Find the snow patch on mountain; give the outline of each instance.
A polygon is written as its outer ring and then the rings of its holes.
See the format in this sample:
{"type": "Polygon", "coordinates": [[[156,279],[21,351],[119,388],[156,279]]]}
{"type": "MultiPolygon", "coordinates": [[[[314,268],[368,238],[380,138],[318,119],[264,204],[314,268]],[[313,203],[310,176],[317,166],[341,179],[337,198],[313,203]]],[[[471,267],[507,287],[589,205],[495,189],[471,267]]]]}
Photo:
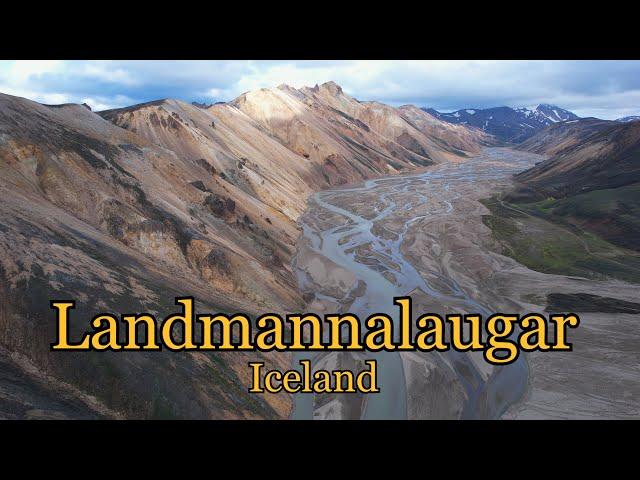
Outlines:
{"type": "Polygon", "coordinates": [[[576,114],[555,105],[545,104],[540,104],[535,106],[528,107],[524,106],[514,108],[505,106],[485,109],[463,109],[448,113],[437,112],[433,109],[424,109],[439,119],[452,123],[473,126],[493,135],[504,141],[515,143],[522,142],[543,128],[551,124],[580,119],[576,114]]]}
{"type": "Polygon", "coordinates": [[[629,122],[636,121],[640,121],[640,116],[626,116],[628,117],[623,117],[615,120],[618,122],[626,123],[629,122]]]}

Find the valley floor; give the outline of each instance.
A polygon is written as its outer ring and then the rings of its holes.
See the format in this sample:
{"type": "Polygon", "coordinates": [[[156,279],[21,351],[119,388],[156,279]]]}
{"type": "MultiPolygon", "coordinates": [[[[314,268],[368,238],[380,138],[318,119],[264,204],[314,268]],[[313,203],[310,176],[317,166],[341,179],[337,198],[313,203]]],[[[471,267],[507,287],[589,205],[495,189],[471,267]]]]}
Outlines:
{"type": "MultiPolygon", "coordinates": [[[[418,174],[372,180],[358,186],[348,186],[315,194],[301,222],[304,232],[294,262],[302,292],[309,303],[306,310],[318,313],[353,312],[362,318],[374,312],[386,312],[397,318],[392,297],[411,294],[416,313],[440,313],[541,312],[555,307],[548,300],[573,302],[583,323],[570,334],[573,352],[534,353],[521,356],[522,360],[505,367],[492,367],[478,355],[453,352],[433,353],[387,353],[371,356],[379,361],[381,394],[365,396],[321,396],[297,395],[292,418],[632,418],[640,415],[639,336],[634,333],[638,315],[632,306],[638,287],[621,279],[583,275],[570,276],[532,270],[507,255],[488,217],[492,213],[480,202],[509,187],[511,175],[541,160],[541,156],[495,147],[464,163],[433,166],[418,174]],[[585,308],[584,298],[595,299],[585,308]]],[[[315,364],[324,368],[360,368],[365,357],[333,354],[314,357],[315,364]]],[[[550,233],[542,230],[531,233],[545,239],[550,233]]]]}

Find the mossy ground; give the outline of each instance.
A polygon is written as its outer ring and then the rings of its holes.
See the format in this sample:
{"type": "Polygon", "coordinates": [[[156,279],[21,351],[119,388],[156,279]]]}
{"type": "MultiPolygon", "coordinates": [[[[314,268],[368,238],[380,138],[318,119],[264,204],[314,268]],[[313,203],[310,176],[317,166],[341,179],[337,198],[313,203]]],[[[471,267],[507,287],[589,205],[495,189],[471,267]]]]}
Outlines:
{"type": "MultiPolygon", "coordinates": [[[[492,213],[483,217],[483,223],[491,229],[494,239],[499,242],[503,254],[511,257],[527,267],[540,272],[567,275],[572,275],[598,279],[615,278],[631,282],[640,283],[640,253],[614,244],[593,233],[580,228],[559,214],[557,209],[573,207],[586,209],[592,215],[603,215],[612,208],[619,208],[619,203],[609,203],[592,198],[597,208],[590,209],[576,197],[560,200],[547,199],[541,202],[525,204],[513,204],[502,201],[499,197],[495,196],[481,201],[492,213]]],[[[590,192],[601,196],[601,192],[590,192]]]]}
{"type": "Polygon", "coordinates": [[[640,251],[640,184],[633,184],[617,188],[596,190],[560,199],[548,199],[535,203],[520,206],[536,215],[548,218],[555,222],[575,226],[592,233],[618,246],[631,250],[640,251]]]}

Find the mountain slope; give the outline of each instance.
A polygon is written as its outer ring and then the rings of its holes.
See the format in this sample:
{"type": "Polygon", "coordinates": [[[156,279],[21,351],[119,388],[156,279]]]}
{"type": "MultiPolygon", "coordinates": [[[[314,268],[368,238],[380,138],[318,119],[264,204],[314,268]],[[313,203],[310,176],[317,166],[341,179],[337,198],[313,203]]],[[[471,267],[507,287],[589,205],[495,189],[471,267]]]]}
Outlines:
{"type": "Polygon", "coordinates": [[[498,144],[496,138],[488,134],[477,128],[453,124],[439,119],[419,108],[412,105],[404,105],[399,108],[402,118],[420,131],[432,138],[434,142],[441,143],[443,147],[455,152],[467,152],[473,154],[478,153],[482,146],[493,146],[498,144]]]}
{"type": "Polygon", "coordinates": [[[534,203],[541,214],[560,222],[569,224],[593,233],[616,245],[635,250],[640,250],[640,122],[622,123],[609,122],[605,124],[589,121],[586,128],[578,129],[578,139],[573,139],[565,134],[558,137],[562,141],[550,147],[554,154],[551,158],[516,176],[517,187],[506,196],[506,200],[516,203],[534,203]]]}
{"type": "MultiPolygon", "coordinates": [[[[175,311],[174,296],[195,295],[202,311],[248,311],[295,308],[300,304],[288,266],[277,257],[286,258],[297,233],[292,223],[273,219],[273,226],[233,189],[190,158],[183,158],[109,122],[81,106],[49,107],[15,97],[0,94],[0,304],[0,344],[6,350],[24,359],[24,363],[105,406],[102,410],[132,418],[167,416],[183,418],[276,417],[287,413],[288,401],[286,395],[267,400],[249,395],[245,386],[247,355],[98,352],[50,352],[49,345],[56,334],[49,299],[76,299],[72,332],[77,335],[88,328],[87,320],[100,311],[169,313],[175,311]],[[202,188],[220,192],[220,206],[202,188]]],[[[256,355],[272,365],[288,363],[284,355],[256,355]]]]}
{"type": "Polygon", "coordinates": [[[576,120],[552,124],[542,130],[524,142],[518,145],[517,149],[531,152],[539,154],[554,155],[563,150],[570,147],[582,144],[592,135],[615,124],[610,121],[593,118],[586,118],[584,119],[576,120]]]}
{"type": "Polygon", "coordinates": [[[484,109],[464,109],[449,113],[442,113],[432,109],[424,110],[442,120],[455,124],[472,126],[490,134],[502,141],[510,143],[519,143],[529,138],[545,127],[554,123],[577,120],[579,117],[569,111],[553,105],[541,104],[533,109],[523,108],[499,107],[484,109]]]}
{"type": "Polygon", "coordinates": [[[339,171],[348,180],[363,178],[371,172],[377,174],[387,174],[410,168],[459,159],[470,153],[477,153],[478,145],[467,144],[472,151],[465,152],[444,142],[436,140],[427,132],[420,130],[406,120],[398,109],[375,102],[360,102],[348,96],[333,81],[322,85],[298,90],[284,85],[274,89],[263,89],[245,94],[230,103],[252,118],[289,148],[301,154],[319,166],[330,184],[343,183],[342,178],[332,179],[331,174],[339,171]]]}
{"type": "Polygon", "coordinates": [[[333,185],[352,182],[444,161],[458,161],[478,152],[482,146],[494,143],[492,137],[478,130],[449,124],[435,119],[414,107],[395,108],[373,102],[360,102],[346,95],[337,84],[330,82],[311,88],[295,89],[287,86],[244,93],[232,102],[197,106],[174,100],[159,101],[98,113],[104,118],[182,156],[209,163],[225,181],[295,220],[304,207],[304,198],[311,192],[333,185]]]}
{"type": "MultiPolygon", "coordinates": [[[[175,100],[167,100],[99,113],[102,117],[121,127],[132,131],[149,141],[196,163],[209,173],[203,178],[213,177],[217,184],[234,193],[241,204],[260,201],[256,208],[264,209],[267,205],[276,211],[264,211],[263,216],[285,216],[289,222],[296,219],[304,208],[304,198],[315,188],[320,188],[323,184],[305,166],[305,159],[286,148],[271,136],[266,134],[255,122],[238,110],[225,105],[204,109],[175,100]]],[[[199,178],[204,176],[202,170],[199,178]]]]}
{"type": "Polygon", "coordinates": [[[0,362],[10,364],[10,371],[23,372],[29,388],[0,385],[0,416],[34,416],[32,404],[42,417],[79,416],[90,418],[274,418],[288,416],[291,405],[288,395],[262,397],[247,394],[247,361],[258,360],[269,366],[288,367],[291,358],[286,354],[118,353],[52,353],[48,348],[56,332],[48,299],[77,299],[72,332],[77,335],[89,328],[85,322],[99,311],[167,313],[176,311],[174,296],[194,295],[199,312],[299,312],[304,305],[289,263],[300,231],[296,224],[310,193],[334,185],[411,170],[437,162],[460,161],[493,140],[483,132],[434,120],[423,112],[354,100],[332,83],[308,89],[277,88],[250,92],[227,104],[197,105],[166,99],[97,114],[80,105],[48,106],[0,93],[0,362]],[[69,402],[50,402],[62,389],[69,402]]]}
{"type": "Polygon", "coordinates": [[[553,157],[516,176],[517,180],[538,188],[555,196],[566,196],[588,191],[622,186],[640,181],[640,124],[634,122],[626,124],[613,124],[605,128],[599,129],[582,141],[568,142],[568,146],[557,151],[553,157]]]}
{"type": "Polygon", "coordinates": [[[640,116],[629,116],[625,117],[619,118],[614,121],[619,122],[625,123],[628,122],[636,121],[640,120],[640,116]]]}

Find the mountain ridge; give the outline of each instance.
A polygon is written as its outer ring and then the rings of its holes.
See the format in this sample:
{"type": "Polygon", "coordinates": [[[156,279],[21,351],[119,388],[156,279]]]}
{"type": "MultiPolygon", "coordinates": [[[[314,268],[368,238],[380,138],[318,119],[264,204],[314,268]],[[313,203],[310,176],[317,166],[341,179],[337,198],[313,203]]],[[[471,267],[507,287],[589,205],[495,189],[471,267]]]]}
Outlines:
{"type": "Polygon", "coordinates": [[[545,155],[554,155],[571,146],[580,144],[589,138],[591,135],[611,126],[615,125],[615,122],[589,117],[573,121],[554,123],[544,128],[533,136],[516,146],[517,149],[545,155]]]}
{"type": "MultiPolygon", "coordinates": [[[[480,131],[429,119],[428,114],[358,101],[345,94],[336,84],[322,84],[316,88],[294,89],[287,87],[249,92],[225,104],[196,105],[168,98],[96,113],[79,104],[51,106],[0,93],[0,279],[0,363],[9,362],[17,372],[27,368],[42,372],[44,380],[23,374],[31,392],[39,392],[41,408],[34,414],[28,402],[34,401],[23,390],[10,407],[1,406],[0,415],[10,418],[66,416],[146,418],[280,418],[288,416],[292,399],[284,395],[257,398],[247,393],[246,362],[261,360],[269,367],[285,367],[291,362],[287,354],[266,353],[223,355],[111,352],[52,354],[48,345],[56,330],[46,298],[76,298],[74,317],[91,318],[98,306],[102,311],[173,312],[174,296],[196,296],[201,310],[215,312],[301,311],[306,300],[300,296],[290,263],[300,231],[296,223],[311,193],[330,186],[416,170],[438,162],[463,161],[493,139],[480,131]],[[70,384],[73,403],[65,406],[50,402],[59,383],[70,384]]],[[[80,332],[76,321],[71,335],[80,332]]]]}
{"type": "Polygon", "coordinates": [[[443,113],[431,108],[423,108],[426,112],[441,120],[456,124],[476,127],[494,136],[504,142],[511,143],[519,143],[529,138],[545,127],[553,123],[579,120],[578,116],[571,112],[555,105],[547,104],[540,104],[532,109],[525,107],[514,107],[503,106],[481,109],[467,108],[448,113],[443,113]]]}
{"type": "Polygon", "coordinates": [[[592,233],[620,247],[638,251],[640,242],[640,122],[621,123],[596,119],[584,119],[572,124],[557,124],[549,127],[522,144],[519,148],[550,155],[548,159],[515,176],[515,187],[504,196],[507,201],[520,204],[531,204],[540,215],[548,216],[554,221],[573,226],[592,233]]]}
{"type": "Polygon", "coordinates": [[[636,121],[640,120],[640,115],[635,115],[633,116],[628,116],[619,118],[614,121],[618,122],[629,122],[636,121]]]}
{"type": "MultiPolygon", "coordinates": [[[[288,418],[293,404],[288,394],[259,396],[248,394],[247,362],[258,360],[268,368],[288,368],[292,361],[287,353],[243,352],[227,355],[217,352],[83,352],[51,353],[50,344],[57,331],[47,299],[75,299],[71,337],[82,334],[82,321],[99,311],[124,312],[175,312],[174,297],[195,296],[199,312],[246,313],[303,311],[315,299],[300,292],[291,262],[302,227],[297,223],[314,191],[400,173],[418,172],[429,165],[463,161],[500,140],[478,127],[448,122],[413,105],[394,106],[351,98],[335,81],[298,89],[285,85],[246,92],[229,102],[199,105],[172,99],[162,99],[96,113],[80,104],[47,105],[0,93],[0,292],[0,364],[8,372],[0,383],[0,418],[22,418],[259,419],[288,418]]],[[[542,201],[560,214],[572,208],[563,218],[615,241],[626,238],[638,244],[637,147],[639,122],[620,124],[589,119],[561,121],[559,116],[518,147],[547,153],[553,157],[516,178],[526,201],[542,201]],[[574,208],[573,197],[596,194],[596,207],[604,195],[607,210],[595,216],[574,208]]],[[[341,266],[320,261],[301,274],[329,278],[341,266]]],[[[540,104],[541,116],[555,107],[540,104]]]]}

